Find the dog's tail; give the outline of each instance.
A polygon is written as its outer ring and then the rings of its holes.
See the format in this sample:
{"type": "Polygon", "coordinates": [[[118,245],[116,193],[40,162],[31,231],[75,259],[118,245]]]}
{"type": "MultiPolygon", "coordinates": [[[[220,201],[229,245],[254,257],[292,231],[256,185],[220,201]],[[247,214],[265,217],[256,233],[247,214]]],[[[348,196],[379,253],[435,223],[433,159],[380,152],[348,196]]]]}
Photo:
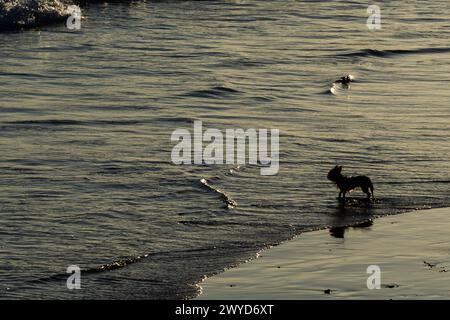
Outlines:
{"type": "Polygon", "coordinates": [[[372,199],[374,199],[374,188],[372,183],[370,183],[370,186],[369,186],[371,194],[372,199]]]}

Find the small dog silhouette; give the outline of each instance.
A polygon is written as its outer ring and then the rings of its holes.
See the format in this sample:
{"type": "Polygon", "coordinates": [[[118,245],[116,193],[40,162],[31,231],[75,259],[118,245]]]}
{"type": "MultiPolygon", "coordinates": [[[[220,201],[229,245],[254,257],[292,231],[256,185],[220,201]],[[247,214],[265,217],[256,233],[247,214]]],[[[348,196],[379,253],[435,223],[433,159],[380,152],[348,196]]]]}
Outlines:
{"type": "Polygon", "coordinates": [[[342,166],[336,166],[331,170],[330,170],[327,176],[328,179],[336,184],[340,191],[338,197],[341,198],[341,194],[344,199],[347,192],[360,187],[362,191],[366,194],[368,199],[374,198],[374,188],[372,183],[369,177],[365,176],[345,177],[347,176],[342,175],[341,170],[342,172],[342,166]]]}

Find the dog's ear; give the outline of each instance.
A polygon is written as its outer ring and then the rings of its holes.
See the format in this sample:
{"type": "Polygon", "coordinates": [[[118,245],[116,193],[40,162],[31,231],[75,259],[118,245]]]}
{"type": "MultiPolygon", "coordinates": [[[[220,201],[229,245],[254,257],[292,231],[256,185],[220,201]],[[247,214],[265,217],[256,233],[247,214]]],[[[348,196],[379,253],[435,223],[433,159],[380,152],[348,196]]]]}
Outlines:
{"type": "Polygon", "coordinates": [[[341,172],[342,170],[342,166],[337,166],[338,171],[341,172]]]}

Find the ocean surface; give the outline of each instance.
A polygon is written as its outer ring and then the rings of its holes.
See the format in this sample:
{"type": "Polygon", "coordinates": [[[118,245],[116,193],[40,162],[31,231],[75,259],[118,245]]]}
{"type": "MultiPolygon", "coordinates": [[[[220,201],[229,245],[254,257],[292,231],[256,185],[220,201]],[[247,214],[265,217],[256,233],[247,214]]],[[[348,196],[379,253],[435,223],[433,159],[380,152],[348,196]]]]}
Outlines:
{"type": "Polygon", "coordinates": [[[81,30],[70,30],[61,22],[33,29],[0,31],[0,299],[160,299],[196,297],[200,280],[251,258],[262,249],[311,230],[360,223],[379,216],[450,205],[450,21],[449,1],[380,1],[382,30],[367,29],[367,1],[119,1],[83,5],[81,30]],[[261,177],[259,165],[176,165],[171,162],[172,132],[177,129],[193,130],[193,120],[202,120],[204,129],[280,129],[280,169],[278,175],[261,177]],[[344,175],[368,174],[375,185],[375,201],[369,204],[358,191],[345,204],[336,199],[338,192],[325,176],[336,163],[344,166],[344,175]],[[72,264],[81,267],[81,290],[66,289],[67,267],[72,264]],[[349,73],[357,79],[349,88],[337,87],[331,92],[334,81],[349,73]],[[218,188],[238,205],[226,207],[218,188]]]}

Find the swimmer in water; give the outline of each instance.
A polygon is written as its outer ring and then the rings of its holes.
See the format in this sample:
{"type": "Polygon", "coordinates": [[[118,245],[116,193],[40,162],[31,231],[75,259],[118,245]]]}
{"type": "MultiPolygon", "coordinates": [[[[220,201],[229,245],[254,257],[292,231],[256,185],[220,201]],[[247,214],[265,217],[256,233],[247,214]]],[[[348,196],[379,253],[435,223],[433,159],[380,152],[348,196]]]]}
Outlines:
{"type": "Polygon", "coordinates": [[[337,83],[341,83],[343,85],[347,86],[352,82],[354,81],[354,77],[351,75],[346,75],[348,76],[340,77],[342,78],[334,82],[337,83]]]}

